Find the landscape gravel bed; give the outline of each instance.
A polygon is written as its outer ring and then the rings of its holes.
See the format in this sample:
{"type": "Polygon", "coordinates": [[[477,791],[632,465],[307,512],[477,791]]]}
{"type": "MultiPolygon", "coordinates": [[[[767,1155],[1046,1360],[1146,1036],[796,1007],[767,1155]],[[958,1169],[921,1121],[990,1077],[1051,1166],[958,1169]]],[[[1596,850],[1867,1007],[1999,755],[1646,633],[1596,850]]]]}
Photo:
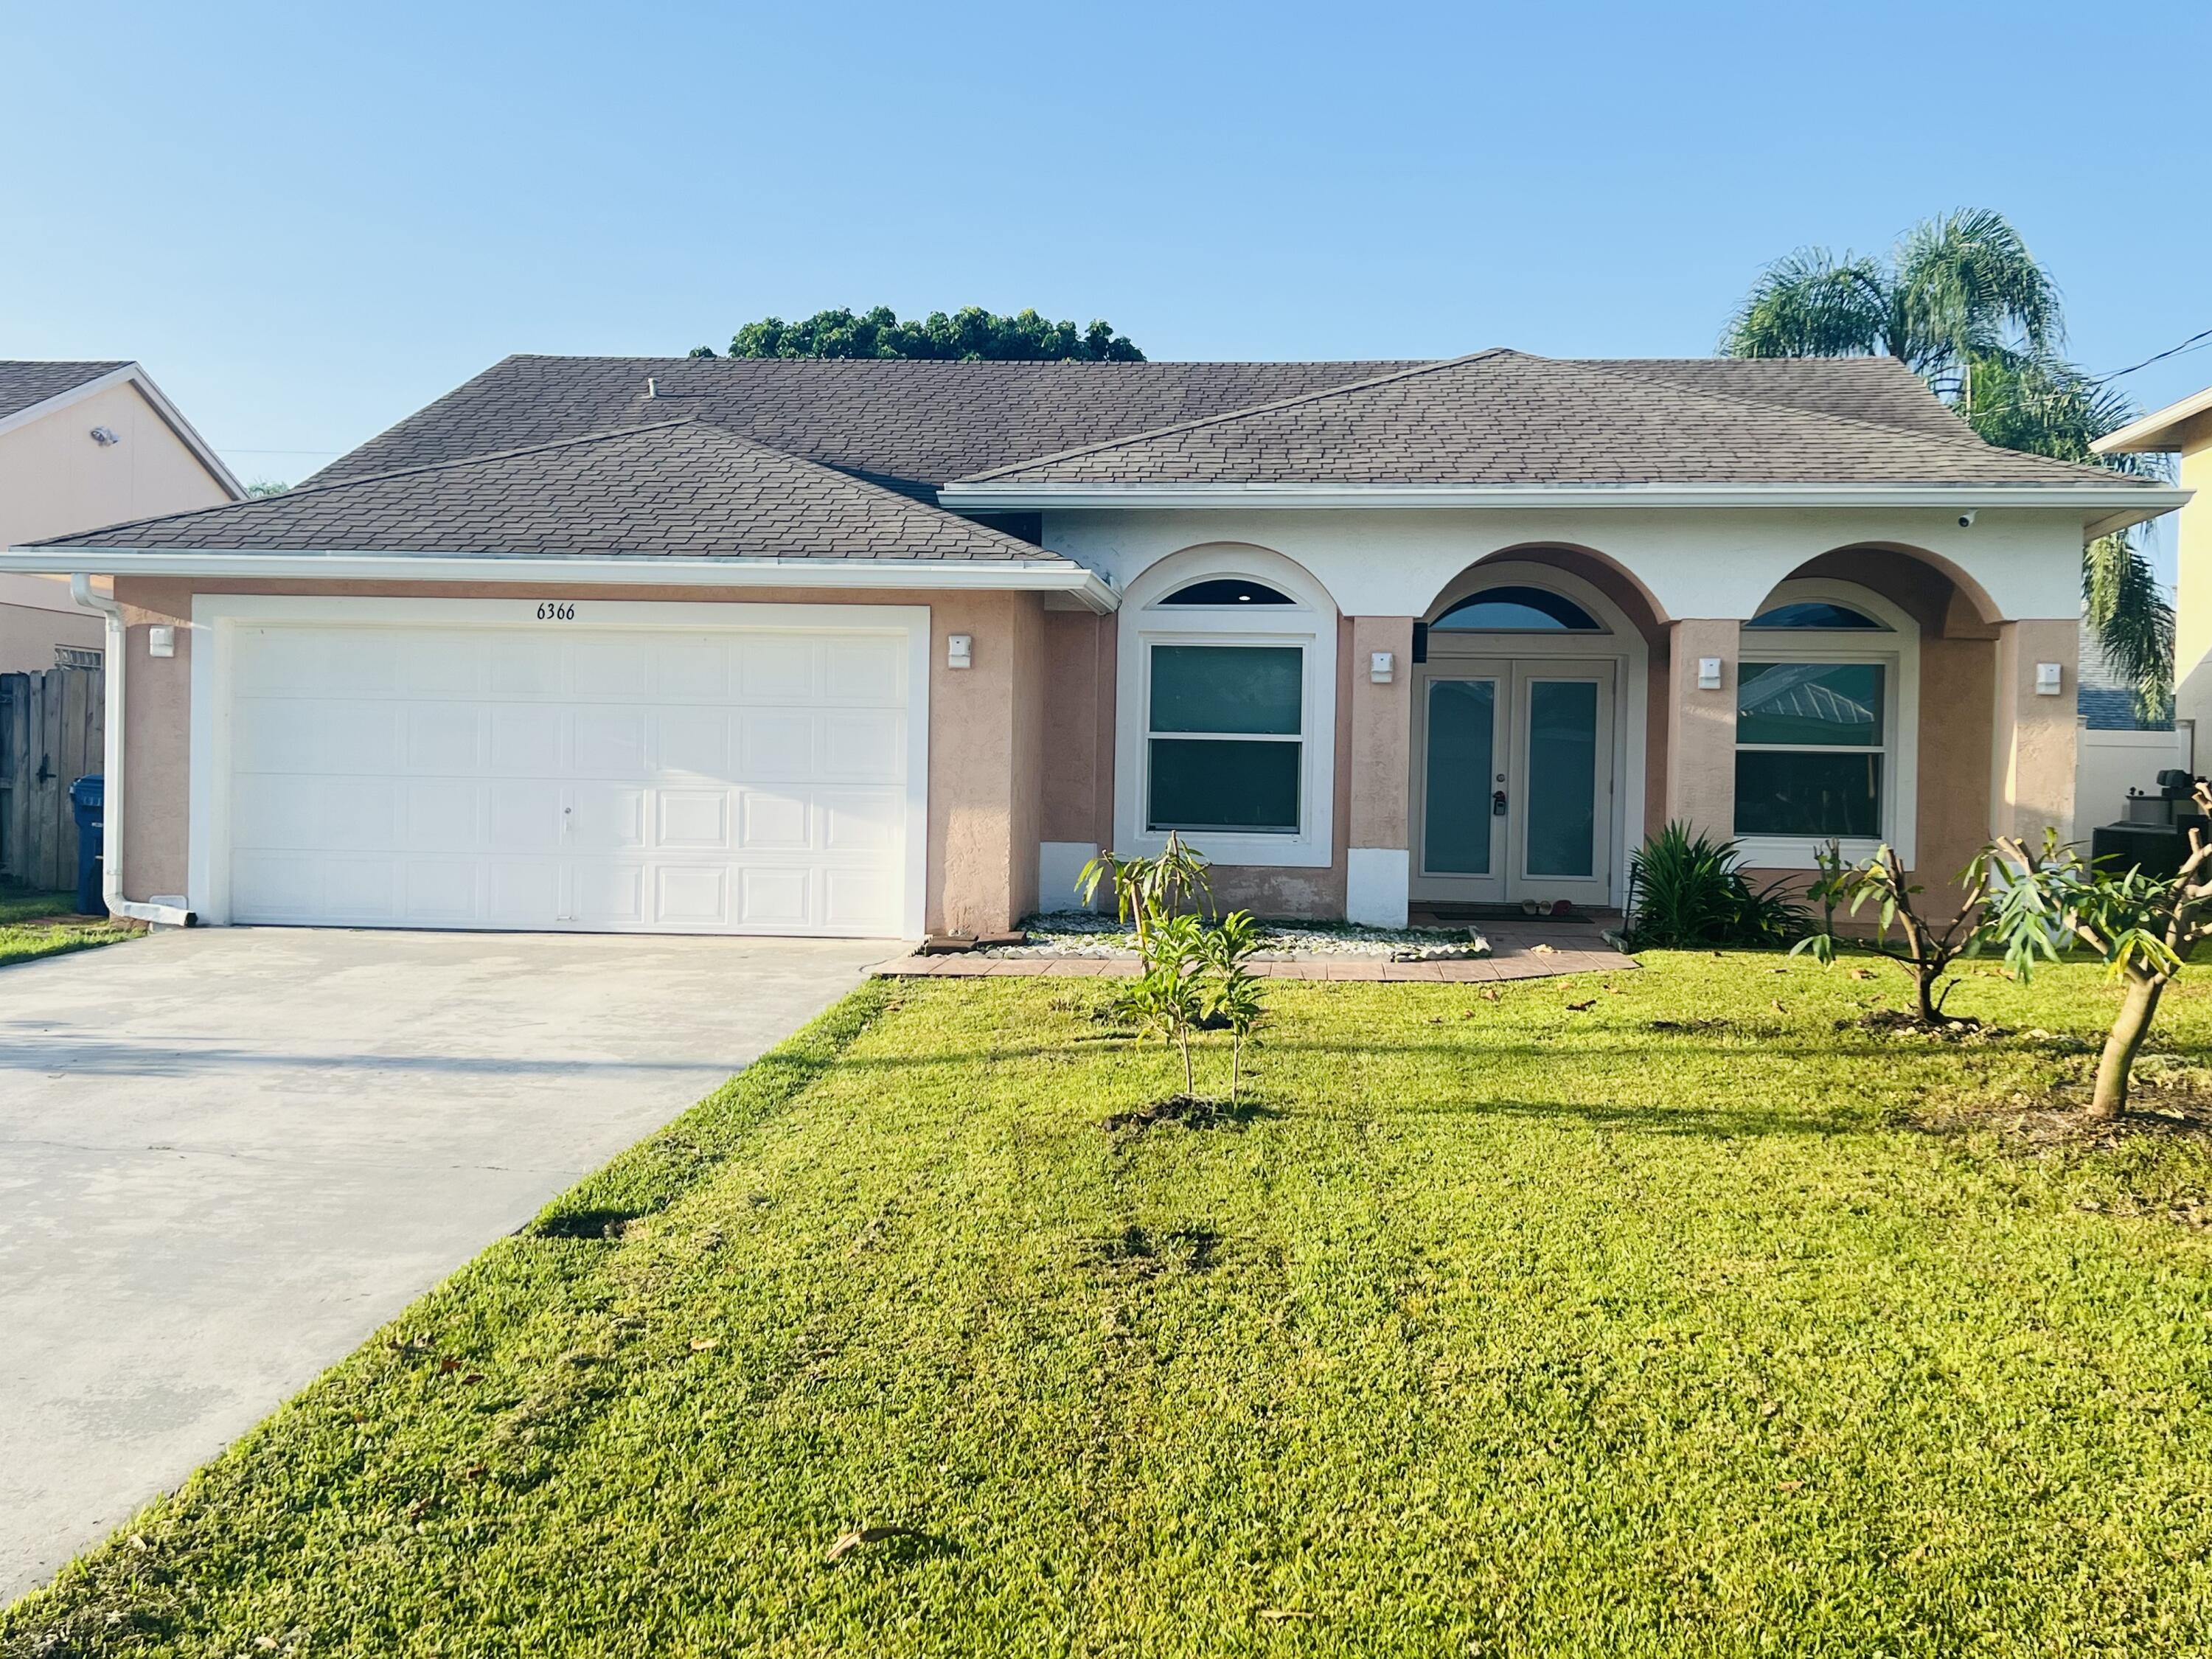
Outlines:
{"type": "MultiPolygon", "coordinates": [[[[1358,957],[1403,962],[1460,960],[1488,957],[1492,946],[1474,928],[1380,928],[1344,924],[1285,923],[1262,924],[1266,943],[1255,957],[1259,961],[1284,961],[1321,957],[1358,957]]],[[[1118,958],[1135,955],[1134,933],[1110,915],[1079,910],[1032,916],[1023,926],[1028,939],[1023,945],[988,947],[980,953],[989,957],[1118,958]]]]}

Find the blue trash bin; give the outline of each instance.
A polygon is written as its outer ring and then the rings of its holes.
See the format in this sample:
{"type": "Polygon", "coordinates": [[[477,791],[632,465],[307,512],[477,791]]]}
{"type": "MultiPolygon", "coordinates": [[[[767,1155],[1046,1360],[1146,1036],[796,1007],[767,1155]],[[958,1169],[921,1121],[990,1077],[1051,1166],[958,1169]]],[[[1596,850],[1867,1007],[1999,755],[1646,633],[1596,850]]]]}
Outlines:
{"type": "Polygon", "coordinates": [[[78,838],[76,905],[80,915],[106,915],[102,892],[102,862],[104,845],[104,778],[95,774],[80,778],[70,787],[70,801],[78,838]]]}

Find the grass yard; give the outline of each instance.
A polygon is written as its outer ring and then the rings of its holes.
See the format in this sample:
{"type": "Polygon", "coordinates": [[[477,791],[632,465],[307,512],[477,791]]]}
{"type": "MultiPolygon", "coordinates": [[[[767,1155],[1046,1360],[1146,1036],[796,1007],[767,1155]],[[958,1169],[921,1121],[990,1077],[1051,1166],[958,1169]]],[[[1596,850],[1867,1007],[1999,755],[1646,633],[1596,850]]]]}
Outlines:
{"type": "Polygon", "coordinates": [[[76,895],[72,892],[36,892],[11,887],[0,889],[0,966],[115,942],[131,937],[138,929],[106,920],[75,915],[76,895]]]}
{"type": "MultiPolygon", "coordinates": [[[[1093,982],[1004,980],[873,985],[481,1258],[53,1586],[0,1616],[3,1654],[818,1655],[2204,1655],[2212,1638],[2212,1234],[2192,1224],[2212,1175],[2202,1142],[2148,1134],[2098,1151],[1922,1132],[1906,1120],[2078,1077],[2112,993],[2085,966],[2040,975],[2031,991],[1974,976],[1951,1007],[2042,1032],[1963,1046],[1835,1028],[1901,985],[1766,957],[1674,955],[1611,976],[1480,987],[1279,984],[1253,1114],[1239,1123],[1109,1135],[1100,1122],[1180,1087],[1171,1058],[1092,1021],[1093,982]]],[[[2212,996],[2185,982],[2157,1042],[2190,1054],[2212,1049],[2212,996]]]]}

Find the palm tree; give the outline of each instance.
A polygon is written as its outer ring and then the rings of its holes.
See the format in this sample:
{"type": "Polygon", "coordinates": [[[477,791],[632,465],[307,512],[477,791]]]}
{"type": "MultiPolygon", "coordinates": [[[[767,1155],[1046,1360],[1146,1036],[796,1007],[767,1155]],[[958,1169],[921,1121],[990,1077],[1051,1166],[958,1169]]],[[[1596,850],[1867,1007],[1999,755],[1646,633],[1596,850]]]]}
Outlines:
{"type": "MultiPolygon", "coordinates": [[[[2017,232],[2000,213],[1966,209],[1914,226],[1886,258],[1803,248],[1764,271],[1729,324],[1720,351],[1734,357],[1892,356],[1905,362],[1991,444],[2065,460],[2138,471],[2156,458],[2095,455],[2090,444],[2136,416],[2129,399],[2088,377],[2059,354],[2064,334],[2059,295],[2017,232]]],[[[2142,548],[2128,532],[2098,538],[2084,550],[2082,583],[2085,615],[2109,665],[2134,688],[2139,712],[2157,716],[2171,703],[2173,616],[2142,548]]]]}

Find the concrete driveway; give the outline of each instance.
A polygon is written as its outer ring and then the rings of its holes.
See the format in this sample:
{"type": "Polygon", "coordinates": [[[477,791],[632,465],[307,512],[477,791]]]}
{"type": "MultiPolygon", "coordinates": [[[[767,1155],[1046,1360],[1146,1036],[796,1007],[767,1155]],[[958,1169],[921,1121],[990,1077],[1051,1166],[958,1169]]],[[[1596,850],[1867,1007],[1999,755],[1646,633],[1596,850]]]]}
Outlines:
{"type": "Polygon", "coordinates": [[[869,942],[220,929],[178,933],[0,970],[0,1604],[35,1586],[331,1364],[416,1296],[592,1168],[693,1103],[849,988],[893,946],[869,942]]]}

